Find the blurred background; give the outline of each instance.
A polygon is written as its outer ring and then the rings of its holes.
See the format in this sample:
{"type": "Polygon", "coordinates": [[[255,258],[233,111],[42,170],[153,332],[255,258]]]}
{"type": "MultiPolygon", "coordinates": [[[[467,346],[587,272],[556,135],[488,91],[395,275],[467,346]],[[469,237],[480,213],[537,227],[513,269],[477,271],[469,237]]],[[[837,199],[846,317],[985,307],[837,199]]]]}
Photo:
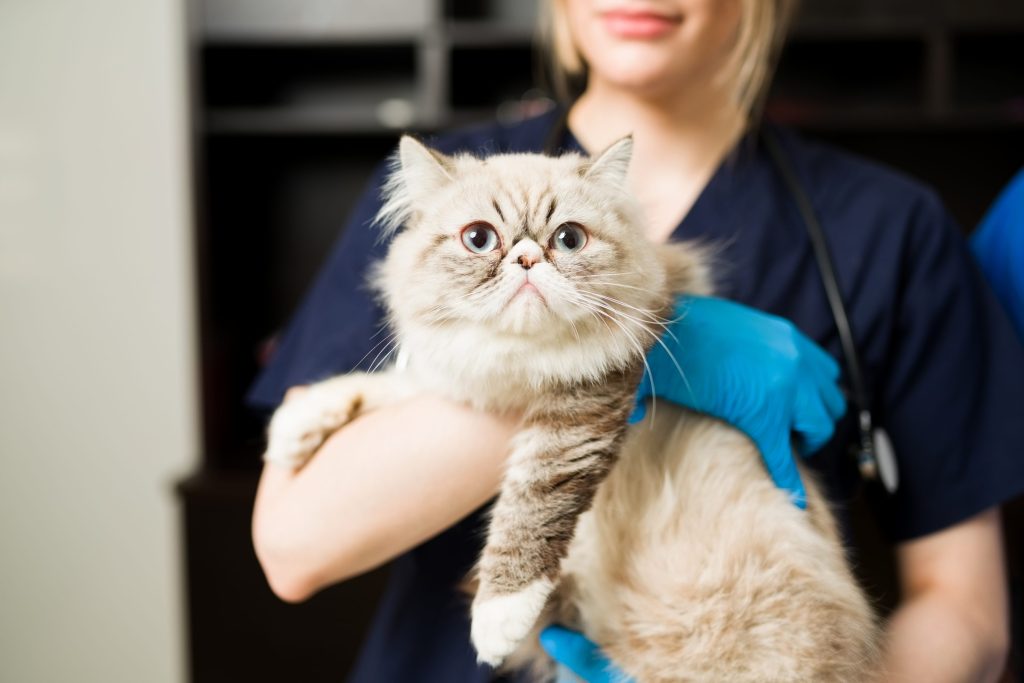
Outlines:
{"type": "MultiPolygon", "coordinates": [[[[259,469],[262,418],[245,411],[242,397],[342,226],[372,167],[391,150],[402,130],[429,132],[496,118],[511,122],[552,105],[542,62],[532,45],[535,4],[515,0],[0,0],[0,549],[0,681],[337,681],[351,664],[386,568],[326,591],[303,605],[285,605],[270,593],[254,558],[248,520],[259,469]]],[[[967,233],[1024,160],[1024,2],[1020,0],[805,0],[767,105],[769,117],[906,171],[936,186],[967,233]]],[[[1016,613],[1021,614],[1020,547],[1012,548],[1016,613]]],[[[878,578],[879,600],[892,603],[892,584],[878,578]]]]}

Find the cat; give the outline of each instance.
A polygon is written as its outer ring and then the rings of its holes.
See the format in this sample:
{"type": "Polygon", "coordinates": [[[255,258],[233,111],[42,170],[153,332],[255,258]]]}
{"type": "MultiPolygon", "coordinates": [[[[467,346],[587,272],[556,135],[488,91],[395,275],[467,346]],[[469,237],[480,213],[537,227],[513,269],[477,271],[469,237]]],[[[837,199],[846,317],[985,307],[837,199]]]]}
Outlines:
{"type": "Polygon", "coordinates": [[[692,244],[655,245],[644,237],[640,210],[625,188],[633,140],[625,137],[596,157],[519,154],[446,156],[405,135],[400,142],[377,221],[392,240],[386,258],[373,268],[372,281],[386,306],[388,321],[408,359],[405,369],[328,378],[279,408],[269,423],[267,461],[300,468],[327,436],[364,412],[427,390],[481,409],[522,415],[475,575],[471,637],[481,663],[531,668],[538,680],[551,680],[554,667],[535,644],[538,630],[554,620],[582,631],[600,645],[624,672],[638,681],[863,681],[878,667],[878,625],[849,570],[829,508],[807,472],[808,508],[803,512],[772,484],[751,441],[725,424],[661,401],[638,426],[627,425],[648,352],[666,330],[677,293],[709,293],[711,277],[704,253],[692,244]]]}

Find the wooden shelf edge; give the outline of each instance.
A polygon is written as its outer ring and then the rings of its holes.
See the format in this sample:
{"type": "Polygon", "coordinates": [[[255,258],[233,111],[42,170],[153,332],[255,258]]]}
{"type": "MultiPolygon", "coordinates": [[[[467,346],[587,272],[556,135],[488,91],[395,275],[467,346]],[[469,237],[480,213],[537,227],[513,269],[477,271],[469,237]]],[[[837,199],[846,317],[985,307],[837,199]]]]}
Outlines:
{"type": "Polygon", "coordinates": [[[174,492],[180,500],[220,502],[218,501],[250,500],[254,497],[259,478],[259,470],[216,471],[206,468],[202,468],[174,483],[174,492]]]}

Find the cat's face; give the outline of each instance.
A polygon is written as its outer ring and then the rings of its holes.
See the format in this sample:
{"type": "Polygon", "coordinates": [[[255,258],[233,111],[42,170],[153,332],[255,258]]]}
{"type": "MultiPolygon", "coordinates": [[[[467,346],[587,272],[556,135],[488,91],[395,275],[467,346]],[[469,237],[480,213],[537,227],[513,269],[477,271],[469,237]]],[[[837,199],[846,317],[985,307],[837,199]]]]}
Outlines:
{"type": "Polygon", "coordinates": [[[460,325],[483,327],[508,335],[576,339],[613,330],[625,331],[646,347],[643,330],[663,306],[666,294],[665,269],[638,224],[636,208],[623,187],[632,143],[627,137],[593,161],[573,154],[554,159],[538,155],[499,155],[483,159],[441,156],[406,136],[400,146],[399,162],[389,184],[389,200],[380,216],[384,223],[406,228],[395,238],[378,278],[395,323],[446,327],[453,331],[460,325]]]}

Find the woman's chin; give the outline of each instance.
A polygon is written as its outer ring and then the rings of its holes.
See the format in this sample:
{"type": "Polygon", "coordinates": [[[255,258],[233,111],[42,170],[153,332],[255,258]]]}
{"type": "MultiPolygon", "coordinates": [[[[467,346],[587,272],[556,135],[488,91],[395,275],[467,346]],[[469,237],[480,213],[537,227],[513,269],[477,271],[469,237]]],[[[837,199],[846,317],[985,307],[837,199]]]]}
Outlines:
{"type": "Polygon", "coordinates": [[[591,79],[599,79],[620,90],[646,95],[678,92],[688,79],[685,74],[681,73],[679,65],[670,63],[660,55],[645,55],[641,49],[631,50],[621,59],[614,60],[608,59],[609,64],[598,63],[591,66],[591,79]]]}

